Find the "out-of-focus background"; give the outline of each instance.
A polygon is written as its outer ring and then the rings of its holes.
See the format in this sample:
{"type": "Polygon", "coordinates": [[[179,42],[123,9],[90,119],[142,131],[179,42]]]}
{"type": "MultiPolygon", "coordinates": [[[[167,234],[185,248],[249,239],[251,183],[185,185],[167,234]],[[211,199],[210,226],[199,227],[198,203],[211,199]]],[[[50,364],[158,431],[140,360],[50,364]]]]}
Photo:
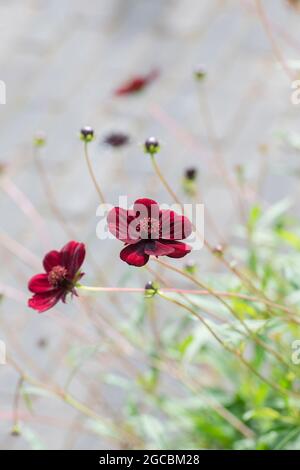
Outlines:
{"type": "MultiPolygon", "coordinates": [[[[131,204],[137,197],[147,196],[168,204],[171,199],[156,177],[143,147],[144,140],[152,134],[160,140],[161,148],[157,160],[166,178],[183,200],[190,202],[182,188],[182,178],[186,167],[196,167],[199,172],[199,202],[203,202],[214,222],[213,227],[207,220],[206,235],[215,244],[225,239],[229,244],[240,215],[234,204],[226,178],[220,176],[215,154],[217,149],[232,177],[246,182],[245,204],[254,202],[258,194],[266,205],[286,197],[297,202],[299,195],[298,173],[299,169],[299,106],[291,104],[291,80],[279,64],[276,50],[287,61],[295,61],[291,70],[297,75],[297,61],[300,52],[299,15],[285,0],[262,1],[276,42],[273,46],[258,16],[255,1],[238,0],[73,0],[0,0],[0,79],[6,83],[6,105],[0,105],[0,178],[1,200],[0,267],[1,287],[0,340],[5,341],[8,356],[13,358],[23,371],[43,381],[66,387],[81,400],[90,404],[107,420],[121,418],[122,393],[107,381],[105,386],[98,386],[104,374],[129,373],[143,362],[139,350],[122,337],[128,315],[139,315],[139,299],[128,295],[89,297],[84,304],[59,305],[53,311],[40,315],[26,307],[28,278],[41,270],[41,258],[48,250],[58,248],[72,238],[87,243],[86,283],[111,286],[123,285],[143,287],[149,275],[141,270],[130,268],[119,260],[120,242],[111,240],[99,241],[95,234],[97,197],[88,175],[78,134],[81,126],[90,125],[95,129],[96,138],[89,148],[93,167],[108,201],[117,205],[119,195],[127,195],[131,204]],[[156,67],[160,76],[138,95],[115,97],[113,91],[132,77],[148,73],[156,67]],[[130,144],[120,149],[113,149],[102,142],[110,131],[121,131],[130,135],[130,144]],[[45,131],[47,144],[39,153],[43,169],[36,164],[32,141],[38,131],[45,131]],[[208,73],[204,83],[196,82],[193,69],[202,63],[208,73]],[[110,353],[110,345],[115,345],[115,356],[110,353]],[[213,133],[214,147],[207,129],[213,133]],[[122,361],[127,354],[126,368],[122,361]]],[[[30,404],[21,411],[24,428],[21,436],[11,436],[19,377],[18,372],[8,365],[0,365],[0,448],[117,448],[122,445],[114,439],[93,433],[84,419],[68,405],[37,392],[32,385],[30,404]]],[[[215,267],[202,249],[193,256],[204,275],[215,267]]],[[[160,317],[173,310],[161,304],[160,317]]],[[[146,336],[151,334],[151,325],[143,331],[146,336]]]]}

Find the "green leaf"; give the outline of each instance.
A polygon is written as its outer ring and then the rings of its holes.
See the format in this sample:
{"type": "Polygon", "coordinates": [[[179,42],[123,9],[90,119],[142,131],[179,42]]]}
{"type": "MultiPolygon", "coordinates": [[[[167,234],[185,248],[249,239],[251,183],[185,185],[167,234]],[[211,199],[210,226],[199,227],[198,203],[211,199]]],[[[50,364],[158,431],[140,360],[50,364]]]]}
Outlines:
{"type": "Polygon", "coordinates": [[[251,208],[247,224],[249,232],[252,233],[254,230],[256,226],[258,221],[261,217],[262,213],[261,207],[257,205],[256,205],[251,208]]]}
{"type": "Polygon", "coordinates": [[[279,419],[281,415],[280,414],[279,412],[271,408],[267,407],[257,409],[248,411],[244,415],[244,419],[247,421],[251,419],[264,420],[268,420],[273,421],[279,419]]]}
{"type": "Polygon", "coordinates": [[[300,250],[300,236],[297,234],[293,232],[281,228],[277,230],[277,232],[278,236],[290,246],[296,249],[296,250],[300,250]]]}

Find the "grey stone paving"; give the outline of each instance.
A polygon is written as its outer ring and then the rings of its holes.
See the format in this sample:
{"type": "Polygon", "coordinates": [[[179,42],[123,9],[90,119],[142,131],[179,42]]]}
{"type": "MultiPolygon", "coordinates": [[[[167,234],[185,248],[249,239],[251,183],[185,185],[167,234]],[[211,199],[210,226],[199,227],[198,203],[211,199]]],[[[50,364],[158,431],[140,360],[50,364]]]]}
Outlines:
{"type": "MultiPolygon", "coordinates": [[[[95,233],[97,199],[85,166],[77,130],[87,123],[96,129],[98,141],[91,145],[92,160],[98,178],[109,201],[115,203],[119,194],[127,194],[131,202],[142,194],[166,202],[171,202],[156,179],[141,146],[145,138],[153,134],[162,141],[162,149],[158,160],[169,181],[183,197],[179,184],[184,167],[196,165],[201,173],[201,188],[207,206],[214,215],[221,232],[229,236],[236,220],[236,213],[225,185],[218,177],[214,167],[211,147],[206,135],[197,86],[193,79],[193,69],[197,63],[205,63],[209,74],[206,91],[223,155],[230,174],[237,164],[243,165],[249,181],[254,183],[264,164],[262,160],[268,158],[270,173],[263,186],[263,195],[266,204],[290,194],[296,197],[299,193],[297,180],[289,175],[297,169],[297,152],[282,147],[274,135],[279,130],[297,132],[299,128],[299,107],[290,104],[290,82],[275,62],[270,45],[253,8],[255,2],[238,0],[93,0],[86,2],[75,0],[0,0],[0,78],[7,84],[7,105],[0,105],[0,163],[8,167],[1,177],[1,272],[1,284],[17,289],[18,302],[7,294],[1,303],[0,338],[6,341],[8,352],[24,369],[42,380],[46,377],[63,386],[68,376],[66,354],[71,344],[88,344],[99,339],[83,311],[73,306],[40,316],[26,308],[26,281],[37,269],[45,249],[61,246],[68,239],[61,226],[54,218],[32,157],[31,141],[36,130],[46,131],[48,143],[42,158],[58,204],[77,239],[88,242],[87,282],[94,283],[92,258],[101,268],[110,285],[116,285],[126,274],[129,284],[143,286],[146,276],[121,265],[118,258],[119,244],[112,241],[98,242],[95,233]],[[120,99],[112,98],[112,91],[123,81],[137,73],[146,73],[154,67],[161,69],[161,76],[142,95],[120,99]],[[99,142],[105,133],[113,129],[128,131],[133,138],[130,147],[117,153],[104,148],[99,142]],[[15,200],[24,200],[22,192],[29,199],[22,211],[15,200]],[[48,348],[40,349],[36,344],[43,338],[49,342],[48,348]],[[262,144],[268,147],[267,157],[258,150],[262,144]]],[[[114,445],[84,431],[73,433],[73,426],[82,425],[72,410],[55,400],[39,398],[35,401],[36,418],[29,417],[27,438],[10,438],[12,404],[18,375],[7,366],[0,366],[0,448],[29,448],[30,432],[35,432],[44,448],[94,448],[114,445]]],[[[300,52],[299,15],[287,8],[283,0],[264,1],[284,57],[297,60],[300,52]]],[[[71,387],[75,395],[88,400],[84,379],[94,372],[96,364],[92,362],[71,387]]],[[[96,311],[104,318],[98,323],[118,318],[118,309],[112,306],[106,295],[98,305],[96,311]]],[[[101,358],[107,370],[119,366],[105,353],[101,358]]],[[[211,269],[203,252],[196,255],[204,270],[211,269]]],[[[120,298],[127,311],[133,308],[133,300],[125,296],[120,298]]],[[[114,396],[111,405],[117,409],[119,398],[114,396]]],[[[96,400],[96,407],[101,413],[101,400],[96,400]]],[[[207,229],[213,240],[219,240],[207,229]]]]}

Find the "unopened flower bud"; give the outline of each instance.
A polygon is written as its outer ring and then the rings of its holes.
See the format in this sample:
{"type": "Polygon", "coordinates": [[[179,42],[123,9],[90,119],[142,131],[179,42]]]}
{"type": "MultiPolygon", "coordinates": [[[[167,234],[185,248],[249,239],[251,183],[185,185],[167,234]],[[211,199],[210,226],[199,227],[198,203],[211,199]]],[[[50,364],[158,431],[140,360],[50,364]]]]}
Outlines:
{"type": "Polygon", "coordinates": [[[156,282],[149,281],[145,286],[145,297],[147,298],[151,298],[155,296],[153,295],[156,295],[158,291],[159,287],[158,283],[156,282]]]}
{"type": "Polygon", "coordinates": [[[21,431],[20,427],[17,423],[15,424],[14,424],[11,430],[11,436],[17,437],[21,435],[21,431]]]}
{"type": "Polygon", "coordinates": [[[33,143],[35,147],[42,147],[46,145],[46,134],[44,132],[40,131],[41,132],[36,133],[33,139],[33,143]]]}
{"type": "Polygon", "coordinates": [[[160,146],[158,140],[154,137],[149,137],[145,142],[144,147],[145,153],[147,153],[151,155],[152,156],[156,154],[160,150],[160,146]]]}
{"type": "Polygon", "coordinates": [[[194,76],[196,80],[201,81],[206,78],[206,70],[204,66],[203,65],[199,65],[195,68],[194,72],[194,76]]]}
{"type": "Polygon", "coordinates": [[[191,275],[197,274],[196,273],[198,268],[197,263],[193,260],[189,260],[184,266],[184,268],[185,272],[191,275]]]}
{"type": "Polygon", "coordinates": [[[183,189],[186,194],[190,196],[196,196],[197,192],[197,181],[196,183],[197,175],[197,169],[195,168],[189,168],[185,170],[185,171],[182,184],[183,184],[183,189]]]}
{"type": "Polygon", "coordinates": [[[126,145],[129,143],[130,139],[128,135],[122,132],[112,132],[106,136],[103,141],[103,143],[112,147],[118,148],[126,145]]]}
{"type": "Polygon", "coordinates": [[[87,143],[91,142],[94,138],[94,131],[90,126],[86,126],[80,130],[80,136],[81,140],[87,143]]]}
{"type": "Polygon", "coordinates": [[[42,349],[47,347],[48,343],[47,339],[43,337],[42,337],[37,341],[37,345],[39,349],[40,348],[42,349]]]}
{"type": "Polygon", "coordinates": [[[222,255],[223,257],[224,251],[224,247],[220,244],[219,244],[215,246],[213,250],[214,254],[221,257],[222,255]]]}
{"type": "Polygon", "coordinates": [[[194,181],[197,177],[197,169],[195,168],[188,168],[187,170],[186,168],[185,174],[185,178],[189,180],[194,181]]]}

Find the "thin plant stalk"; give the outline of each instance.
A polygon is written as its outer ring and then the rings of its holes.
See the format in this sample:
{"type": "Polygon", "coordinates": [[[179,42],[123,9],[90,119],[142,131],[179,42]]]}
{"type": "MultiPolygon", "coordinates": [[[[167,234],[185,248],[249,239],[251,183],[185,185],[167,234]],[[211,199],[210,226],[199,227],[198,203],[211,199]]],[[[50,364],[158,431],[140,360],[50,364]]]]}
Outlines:
{"type": "Polygon", "coordinates": [[[68,237],[73,238],[74,236],[72,230],[70,229],[63,213],[56,202],[55,196],[50,182],[46,171],[45,170],[42,159],[42,155],[38,151],[38,149],[34,146],[34,162],[43,185],[43,188],[45,192],[49,205],[54,217],[58,220],[65,233],[68,237]]]}
{"type": "MultiPolygon", "coordinates": [[[[51,394],[55,397],[61,400],[85,416],[99,422],[103,425],[105,421],[104,418],[90,408],[86,405],[75,398],[72,394],[68,393],[64,390],[57,386],[49,386],[36,380],[36,379],[25,373],[22,370],[13,359],[9,356],[8,361],[15,370],[20,374],[22,382],[23,383],[27,382],[33,386],[45,390],[51,394]]],[[[127,439],[134,437],[130,434],[128,429],[126,430],[118,428],[114,430],[116,433],[116,440],[121,432],[124,432],[127,439]]],[[[113,423],[106,422],[106,426],[109,428],[113,423]]]]}
{"type": "Polygon", "coordinates": [[[89,173],[96,191],[99,197],[100,203],[105,204],[105,199],[102,191],[97,180],[94,172],[92,166],[89,156],[88,149],[88,143],[86,142],[84,142],[84,152],[85,158],[89,173]]]}
{"type": "MultiPolygon", "coordinates": [[[[266,295],[254,285],[251,279],[247,275],[236,268],[233,263],[228,262],[224,255],[219,255],[210,244],[197,229],[193,223],[192,225],[193,229],[200,240],[203,241],[204,245],[213,256],[218,260],[241,281],[243,285],[247,286],[250,290],[258,295],[262,296],[263,298],[268,299],[266,295]]],[[[151,156],[151,160],[153,164],[153,167],[158,177],[161,181],[163,185],[177,204],[179,204],[183,209],[183,205],[177,196],[171,188],[162,174],[156,161],[154,156],[151,156]]]]}
{"type": "Polygon", "coordinates": [[[154,155],[151,155],[151,161],[155,172],[159,178],[163,185],[171,196],[174,201],[179,205],[183,211],[183,205],[165,178],[159,167],[157,163],[154,155]]]}
{"type": "Polygon", "coordinates": [[[271,25],[267,16],[261,0],[256,0],[256,7],[258,15],[261,21],[261,23],[270,42],[272,49],[274,55],[280,64],[283,70],[287,76],[290,81],[294,81],[296,77],[287,64],[279,47],[275,39],[272,29],[271,25]]]}
{"type": "Polygon", "coordinates": [[[255,342],[266,350],[275,357],[282,363],[286,366],[290,368],[291,364],[284,358],[275,350],[262,340],[250,329],[245,321],[241,318],[239,316],[231,306],[220,296],[212,289],[207,286],[187,273],[166,263],[156,259],[157,262],[170,269],[184,276],[191,280],[197,285],[208,291],[214,297],[219,300],[221,304],[225,306],[229,312],[233,315],[236,320],[240,322],[244,329],[255,342]]]}
{"type": "MultiPolygon", "coordinates": [[[[284,311],[287,313],[296,314],[293,310],[285,306],[278,303],[256,297],[251,295],[233,292],[229,292],[216,290],[213,291],[205,289],[198,290],[196,289],[189,289],[171,288],[165,287],[160,289],[161,291],[168,292],[173,292],[181,294],[187,294],[205,296],[213,296],[217,295],[221,297],[228,298],[235,298],[249,301],[258,303],[262,303],[284,311]]],[[[109,287],[87,286],[78,284],[76,287],[81,290],[93,292],[100,292],[141,293],[145,292],[145,288],[133,287],[109,287]]],[[[158,274],[153,272],[154,276],[158,274]]],[[[183,274],[183,271],[180,273],[183,274]]]]}
{"type": "Polygon", "coordinates": [[[169,297],[163,293],[158,291],[158,295],[162,298],[176,305],[185,309],[199,320],[206,328],[221,346],[229,352],[236,356],[242,363],[262,381],[278,392],[285,396],[288,396],[290,392],[290,394],[298,398],[299,398],[300,394],[294,391],[290,391],[288,392],[280,386],[275,383],[262,375],[241,355],[241,353],[234,348],[229,346],[229,344],[225,343],[223,340],[207,322],[196,312],[190,307],[174,299],[169,297]]]}

